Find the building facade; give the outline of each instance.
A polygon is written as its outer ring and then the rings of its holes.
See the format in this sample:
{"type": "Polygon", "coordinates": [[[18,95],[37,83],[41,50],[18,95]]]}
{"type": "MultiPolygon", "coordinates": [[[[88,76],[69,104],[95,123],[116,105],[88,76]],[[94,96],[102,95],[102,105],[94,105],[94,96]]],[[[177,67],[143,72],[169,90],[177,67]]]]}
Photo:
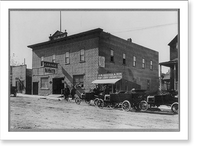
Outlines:
{"type": "Polygon", "coordinates": [[[17,88],[17,92],[20,93],[22,93],[31,94],[32,84],[32,71],[31,69],[27,69],[27,65],[20,65],[18,66],[10,66],[10,82],[11,86],[13,86],[17,88]]]}
{"type": "Polygon", "coordinates": [[[169,74],[169,78],[163,81],[167,82],[167,80],[169,85],[168,90],[173,90],[178,91],[178,84],[179,80],[178,69],[178,60],[179,62],[178,55],[178,35],[176,35],[168,45],[169,45],[170,49],[170,61],[160,63],[160,74],[162,74],[162,66],[165,66],[170,68],[169,74]]]}
{"type": "Polygon", "coordinates": [[[49,37],[49,41],[44,42],[28,46],[33,52],[32,60],[33,76],[32,74],[33,84],[33,94],[45,95],[52,94],[60,94],[65,85],[72,86],[78,86],[86,91],[88,91],[95,86],[91,82],[97,79],[99,74],[122,73],[123,79],[118,89],[123,90],[129,90],[135,87],[138,89],[143,89],[151,91],[155,91],[159,88],[158,71],[158,52],[136,44],[131,42],[131,39],[125,40],[105,32],[101,28],[96,29],[73,35],[69,36],[64,32],[57,31],[53,35],[49,37]]]}

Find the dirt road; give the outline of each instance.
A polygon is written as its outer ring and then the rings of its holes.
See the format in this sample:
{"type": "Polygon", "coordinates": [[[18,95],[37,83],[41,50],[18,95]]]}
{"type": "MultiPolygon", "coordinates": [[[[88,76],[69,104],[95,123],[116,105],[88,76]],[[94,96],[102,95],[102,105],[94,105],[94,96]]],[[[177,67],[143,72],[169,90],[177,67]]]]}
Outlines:
{"type": "Polygon", "coordinates": [[[120,109],[112,109],[106,108],[100,109],[97,107],[88,105],[83,102],[79,105],[72,101],[68,102],[65,100],[60,101],[44,99],[24,97],[10,97],[10,131],[32,130],[51,129],[51,130],[70,129],[134,129],[153,130],[151,131],[159,130],[163,131],[168,130],[178,130],[179,126],[179,116],[173,114],[169,111],[165,110],[164,112],[155,111],[143,112],[135,112],[133,111],[129,112],[125,112],[120,109]]]}

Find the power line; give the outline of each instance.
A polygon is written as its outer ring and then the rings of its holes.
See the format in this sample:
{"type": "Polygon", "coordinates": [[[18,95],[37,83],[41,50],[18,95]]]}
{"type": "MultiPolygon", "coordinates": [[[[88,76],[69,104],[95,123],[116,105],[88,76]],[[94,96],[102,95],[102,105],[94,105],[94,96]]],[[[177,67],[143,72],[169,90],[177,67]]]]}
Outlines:
{"type": "Polygon", "coordinates": [[[120,33],[129,32],[136,31],[149,29],[161,27],[174,25],[178,23],[170,23],[168,24],[164,24],[152,26],[140,28],[134,29],[124,31],[112,32],[115,33],[120,33]]]}

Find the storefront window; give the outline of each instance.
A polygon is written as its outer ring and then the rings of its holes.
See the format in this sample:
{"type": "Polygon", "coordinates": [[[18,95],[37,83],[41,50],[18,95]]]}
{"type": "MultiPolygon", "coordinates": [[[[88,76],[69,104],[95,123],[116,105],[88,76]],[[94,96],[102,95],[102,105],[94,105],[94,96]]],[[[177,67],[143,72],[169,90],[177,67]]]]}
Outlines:
{"type": "Polygon", "coordinates": [[[48,89],[48,78],[46,76],[45,78],[41,78],[41,89],[48,89]]]}

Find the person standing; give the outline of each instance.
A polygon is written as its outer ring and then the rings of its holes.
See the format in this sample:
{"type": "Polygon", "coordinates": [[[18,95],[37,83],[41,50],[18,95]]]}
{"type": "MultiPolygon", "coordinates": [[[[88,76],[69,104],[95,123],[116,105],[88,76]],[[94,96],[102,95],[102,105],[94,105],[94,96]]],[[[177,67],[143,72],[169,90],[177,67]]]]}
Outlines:
{"type": "Polygon", "coordinates": [[[68,102],[68,100],[70,92],[70,90],[68,86],[66,86],[64,93],[65,98],[68,102]]]}
{"type": "Polygon", "coordinates": [[[73,100],[76,93],[76,90],[74,86],[73,85],[71,92],[72,100],[73,100]]]}

